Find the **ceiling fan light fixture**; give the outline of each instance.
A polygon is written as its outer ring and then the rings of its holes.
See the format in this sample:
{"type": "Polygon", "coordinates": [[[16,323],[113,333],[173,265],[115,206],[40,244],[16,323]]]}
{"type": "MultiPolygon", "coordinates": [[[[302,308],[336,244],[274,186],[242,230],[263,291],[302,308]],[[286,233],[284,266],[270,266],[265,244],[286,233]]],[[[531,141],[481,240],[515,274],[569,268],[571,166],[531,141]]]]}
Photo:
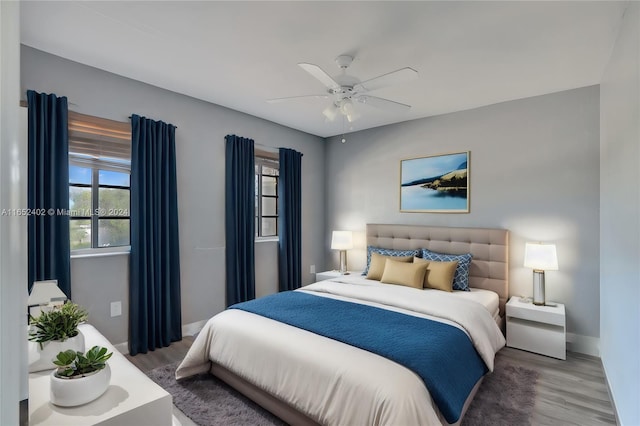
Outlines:
{"type": "Polygon", "coordinates": [[[355,111],[351,113],[346,115],[346,117],[349,123],[351,123],[360,118],[361,116],[361,115],[357,113],[355,111]]]}
{"type": "Polygon", "coordinates": [[[338,113],[338,108],[337,108],[333,105],[331,105],[323,110],[323,114],[326,118],[326,119],[330,121],[334,121],[338,113]]]}
{"type": "Polygon", "coordinates": [[[341,103],[340,111],[345,115],[352,115],[354,111],[353,103],[352,103],[351,99],[347,98],[346,98],[342,100],[342,105],[341,103]]]}

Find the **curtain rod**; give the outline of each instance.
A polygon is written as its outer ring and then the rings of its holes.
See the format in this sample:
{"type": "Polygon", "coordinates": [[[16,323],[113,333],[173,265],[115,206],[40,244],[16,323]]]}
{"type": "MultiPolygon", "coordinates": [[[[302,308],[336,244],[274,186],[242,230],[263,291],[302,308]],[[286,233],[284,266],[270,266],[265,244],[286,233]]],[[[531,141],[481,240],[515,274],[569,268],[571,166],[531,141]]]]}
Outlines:
{"type": "MultiPolygon", "coordinates": [[[[270,153],[277,154],[279,154],[279,151],[280,147],[274,147],[268,146],[258,143],[257,144],[254,140],[254,145],[259,147],[270,153]]],[[[302,152],[301,155],[303,155],[302,152]]],[[[287,147],[282,147],[285,148],[287,147]]]]}
{"type": "MultiPolygon", "coordinates": [[[[178,127],[178,126],[168,123],[166,124],[169,124],[177,129],[178,127]]],[[[128,119],[131,120],[132,116],[129,116],[128,119]]],[[[158,120],[153,120],[156,121],[158,120]]]]}
{"type": "MultiPolygon", "coordinates": [[[[28,107],[28,101],[26,100],[20,100],[19,102],[19,106],[22,107],[28,107]]],[[[68,104],[69,105],[78,106],[78,105],[67,100],[68,104]]]]}

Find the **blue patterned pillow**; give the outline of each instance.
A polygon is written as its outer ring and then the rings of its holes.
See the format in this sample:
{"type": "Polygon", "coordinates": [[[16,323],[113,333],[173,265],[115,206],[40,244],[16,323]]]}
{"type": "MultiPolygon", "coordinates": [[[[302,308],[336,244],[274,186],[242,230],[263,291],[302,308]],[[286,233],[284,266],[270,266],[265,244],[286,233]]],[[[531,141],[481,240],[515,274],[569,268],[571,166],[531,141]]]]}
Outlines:
{"type": "Polygon", "coordinates": [[[434,252],[423,248],[422,251],[422,258],[435,261],[458,261],[454,277],[453,286],[453,290],[457,290],[470,291],[469,286],[469,268],[471,263],[472,257],[470,253],[458,255],[446,254],[434,252]]]}
{"type": "Polygon", "coordinates": [[[399,250],[389,249],[372,246],[367,246],[367,258],[366,267],[362,275],[366,276],[369,270],[371,259],[371,253],[377,253],[381,255],[397,257],[402,256],[418,256],[420,252],[420,249],[406,250],[399,250]]]}

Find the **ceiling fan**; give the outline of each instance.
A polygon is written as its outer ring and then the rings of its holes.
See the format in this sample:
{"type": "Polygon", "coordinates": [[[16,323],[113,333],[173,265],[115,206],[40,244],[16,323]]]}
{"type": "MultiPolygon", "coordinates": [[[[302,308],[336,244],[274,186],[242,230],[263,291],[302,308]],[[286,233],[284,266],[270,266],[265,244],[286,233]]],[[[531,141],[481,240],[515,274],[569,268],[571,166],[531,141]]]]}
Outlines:
{"type": "Polygon", "coordinates": [[[418,72],[409,67],[399,69],[362,82],[356,77],[349,75],[346,71],[353,61],[353,57],[348,55],[341,55],[334,60],[342,70],[341,74],[332,77],[317,65],[308,63],[298,63],[300,67],[321,82],[326,88],[327,93],[323,94],[286,97],[266,100],[271,103],[313,98],[332,99],[332,104],[323,110],[323,115],[330,121],[334,121],[339,114],[343,115],[350,123],[360,117],[355,104],[365,104],[383,110],[391,112],[400,112],[408,110],[412,106],[401,103],[367,94],[367,93],[384,87],[409,81],[417,78],[418,72]]]}

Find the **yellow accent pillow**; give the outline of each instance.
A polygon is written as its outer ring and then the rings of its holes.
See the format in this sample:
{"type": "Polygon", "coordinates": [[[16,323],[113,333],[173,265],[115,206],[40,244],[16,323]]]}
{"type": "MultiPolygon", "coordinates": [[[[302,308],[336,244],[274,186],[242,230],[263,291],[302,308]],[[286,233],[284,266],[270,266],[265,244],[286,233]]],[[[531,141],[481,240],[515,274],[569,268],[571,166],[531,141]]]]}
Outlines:
{"type": "Polygon", "coordinates": [[[412,287],[418,289],[422,289],[428,264],[420,263],[411,263],[401,262],[386,258],[384,271],[380,282],[385,283],[394,284],[412,287]]]}
{"type": "Polygon", "coordinates": [[[391,259],[400,262],[408,263],[413,261],[413,256],[397,256],[399,257],[381,255],[377,253],[372,253],[371,258],[369,269],[366,278],[373,280],[380,280],[383,274],[385,267],[385,259],[391,259]]]}
{"type": "Polygon", "coordinates": [[[428,260],[416,257],[413,262],[420,264],[427,264],[427,270],[424,279],[424,288],[431,288],[449,292],[452,292],[453,288],[453,281],[458,261],[442,262],[428,260]]]}

